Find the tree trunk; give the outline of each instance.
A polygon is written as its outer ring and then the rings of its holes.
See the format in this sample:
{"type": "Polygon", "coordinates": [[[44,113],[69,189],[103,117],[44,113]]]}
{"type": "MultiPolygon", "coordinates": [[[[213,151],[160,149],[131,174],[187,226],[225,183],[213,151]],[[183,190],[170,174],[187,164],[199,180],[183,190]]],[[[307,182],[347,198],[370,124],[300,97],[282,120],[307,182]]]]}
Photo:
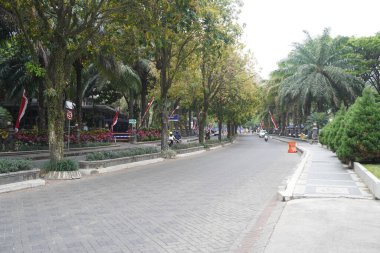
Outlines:
{"type": "Polygon", "coordinates": [[[37,123],[38,133],[40,134],[46,131],[46,120],[47,122],[46,115],[46,110],[44,92],[45,87],[44,82],[40,82],[39,84],[38,93],[38,119],[37,123]]]}
{"type": "Polygon", "coordinates": [[[50,158],[52,163],[62,160],[64,157],[64,109],[63,111],[64,103],[65,72],[64,65],[64,51],[56,51],[58,52],[53,52],[50,61],[51,61],[48,67],[48,83],[47,87],[49,90],[47,98],[48,112],[48,120],[49,144],[50,158]]]}
{"type": "Polygon", "coordinates": [[[76,116],[78,125],[78,129],[83,129],[82,116],[82,72],[83,66],[79,58],[74,62],[74,66],[76,75],[76,101],[75,99],[76,106],[76,116]]]}
{"type": "Polygon", "coordinates": [[[162,126],[161,137],[161,150],[167,150],[168,148],[168,142],[167,144],[168,136],[168,113],[167,102],[168,92],[170,85],[170,83],[168,83],[168,77],[167,75],[168,71],[167,71],[169,67],[168,58],[169,57],[166,50],[162,48],[162,57],[160,60],[161,64],[160,75],[161,100],[161,122],[162,126]]]}
{"type": "Polygon", "coordinates": [[[218,122],[218,132],[219,130],[218,136],[218,140],[221,141],[222,139],[221,140],[222,134],[222,120],[219,119],[218,122]]]}

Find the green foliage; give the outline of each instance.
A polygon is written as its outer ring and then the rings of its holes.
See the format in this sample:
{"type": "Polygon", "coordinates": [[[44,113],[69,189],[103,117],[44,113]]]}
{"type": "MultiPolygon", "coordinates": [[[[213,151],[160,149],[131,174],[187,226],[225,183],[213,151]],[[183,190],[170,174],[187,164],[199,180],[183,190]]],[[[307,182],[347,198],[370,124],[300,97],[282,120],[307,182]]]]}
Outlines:
{"type": "Polygon", "coordinates": [[[25,65],[27,72],[34,76],[43,78],[46,74],[46,70],[43,68],[37,65],[30,61],[28,62],[26,62],[25,65]]]}
{"type": "Polygon", "coordinates": [[[12,121],[12,117],[10,113],[4,108],[0,106],[0,128],[6,128],[7,126],[7,122],[11,122],[12,121]]]}
{"type": "Polygon", "coordinates": [[[324,127],[322,129],[319,136],[319,142],[324,145],[326,145],[332,150],[335,152],[340,145],[342,140],[345,127],[345,118],[346,110],[344,106],[342,106],[335,116],[335,118],[324,127]]]}
{"type": "Polygon", "coordinates": [[[363,92],[363,96],[358,98],[355,103],[355,104],[350,107],[345,118],[346,123],[341,144],[337,150],[337,154],[340,159],[346,162],[351,161],[365,161],[380,160],[380,154],[380,95],[369,88],[366,88],[363,92]]]}
{"type": "Polygon", "coordinates": [[[313,104],[318,112],[325,111],[330,108],[337,109],[342,101],[347,105],[351,104],[360,93],[364,82],[347,72],[353,68],[346,59],[341,56],[348,50],[344,46],[346,42],[345,38],[339,37],[334,39],[330,37],[328,28],[324,32],[320,37],[312,38],[308,33],[306,41],[302,44],[296,44],[295,49],[291,52],[286,60],[281,63],[281,72],[284,78],[281,83],[280,96],[282,105],[299,105],[306,113],[311,112],[313,104]]]}
{"type": "Polygon", "coordinates": [[[184,149],[195,147],[198,147],[202,145],[197,142],[191,142],[189,143],[176,143],[173,145],[172,145],[171,149],[175,150],[184,149]]]}
{"type": "Polygon", "coordinates": [[[327,114],[323,112],[319,113],[317,112],[313,112],[312,114],[308,116],[306,121],[305,124],[305,129],[311,131],[313,127],[313,125],[315,122],[320,130],[322,128],[327,124],[328,120],[328,116],[327,114]]]}
{"type": "Polygon", "coordinates": [[[176,157],[176,153],[175,151],[171,149],[169,149],[161,151],[161,156],[166,159],[174,159],[176,157]]]}
{"type": "Polygon", "coordinates": [[[157,148],[153,147],[140,147],[136,148],[133,148],[122,151],[105,151],[92,153],[87,155],[86,158],[87,161],[93,161],[111,159],[119,158],[124,157],[130,157],[139,155],[156,153],[158,152],[157,148]]]}
{"type": "Polygon", "coordinates": [[[70,159],[62,159],[64,160],[56,161],[49,161],[49,162],[45,164],[44,169],[47,171],[77,171],[79,168],[78,162],[70,159]]]}
{"type": "Polygon", "coordinates": [[[15,172],[20,171],[30,170],[32,169],[32,165],[30,161],[28,160],[24,160],[6,159],[0,159],[0,174],[3,173],[15,172]]]}

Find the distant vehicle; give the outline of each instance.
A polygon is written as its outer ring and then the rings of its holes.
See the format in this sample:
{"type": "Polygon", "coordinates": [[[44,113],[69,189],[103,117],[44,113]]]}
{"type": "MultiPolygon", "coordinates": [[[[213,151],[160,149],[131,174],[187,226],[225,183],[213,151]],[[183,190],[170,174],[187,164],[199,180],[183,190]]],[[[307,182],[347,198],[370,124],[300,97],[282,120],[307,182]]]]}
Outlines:
{"type": "Polygon", "coordinates": [[[260,130],[259,135],[260,138],[263,138],[267,133],[267,131],[265,130],[260,130]]]}

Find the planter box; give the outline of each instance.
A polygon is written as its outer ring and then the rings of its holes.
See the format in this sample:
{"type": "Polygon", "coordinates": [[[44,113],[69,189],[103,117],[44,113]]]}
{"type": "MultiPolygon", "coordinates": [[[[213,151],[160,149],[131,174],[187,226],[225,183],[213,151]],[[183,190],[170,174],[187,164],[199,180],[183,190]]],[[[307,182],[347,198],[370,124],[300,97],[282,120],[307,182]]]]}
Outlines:
{"type": "Polygon", "coordinates": [[[79,179],[81,178],[81,174],[80,171],[49,171],[44,177],[45,179],[52,180],[64,180],[79,179]]]}
{"type": "Polygon", "coordinates": [[[0,174],[0,185],[2,185],[20,182],[24,181],[38,179],[39,177],[40,171],[39,169],[35,169],[33,170],[23,171],[0,174]]]}
{"type": "Polygon", "coordinates": [[[111,159],[95,161],[80,161],[79,164],[80,169],[95,169],[104,168],[112,166],[120,165],[122,164],[135,162],[152,159],[159,158],[161,157],[161,153],[154,153],[152,154],[147,154],[130,157],[126,157],[111,159]]]}
{"type": "Polygon", "coordinates": [[[380,199],[380,180],[370,172],[362,165],[359,163],[355,162],[354,165],[354,169],[355,171],[364,182],[367,186],[376,199],[380,199]]]}
{"type": "Polygon", "coordinates": [[[184,149],[175,149],[174,151],[178,154],[182,154],[194,152],[202,150],[204,150],[204,147],[202,146],[198,146],[200,147],[195,147],[184,149]]]}

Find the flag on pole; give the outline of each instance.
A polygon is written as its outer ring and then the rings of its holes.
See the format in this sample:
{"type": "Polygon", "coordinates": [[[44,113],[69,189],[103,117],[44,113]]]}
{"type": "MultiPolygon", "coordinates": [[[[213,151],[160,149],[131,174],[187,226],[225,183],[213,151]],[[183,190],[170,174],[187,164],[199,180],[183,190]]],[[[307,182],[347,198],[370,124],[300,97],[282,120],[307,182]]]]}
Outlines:
{"type": "Polygon", "coordinates": [[[111,127],[111,131],[113,132],[113,128],[115,124],[116,126],[118,119],[119,110],[120,109],[116,110],[113,120],[111,127]]]}
{"type": "Polygon", "coordinates": [[[143,122],[147,112],[151,106],[154,100],[154,96],[153,96],[150,102],[149,102],[145,111],[142,118],[141,117],[140,126],[141,126],[143,122]]]}
{"type": "Polygon", "coordinates": [[[27,108],[28,100],[27,96],[26,98],[26,92],[24,88],[19,110],[18,117],[15,126],[15,132],[18,132],[19,128],[20,121],[23,116],[24,116],[26,108],[27,108]]]}
{"type": "Polygon", "coordinates": [[[278,129],[278,127],[271,112],[270,110],[269,112],[271,119],[271,120],[274,125],[275,129],[278,129]]]}

